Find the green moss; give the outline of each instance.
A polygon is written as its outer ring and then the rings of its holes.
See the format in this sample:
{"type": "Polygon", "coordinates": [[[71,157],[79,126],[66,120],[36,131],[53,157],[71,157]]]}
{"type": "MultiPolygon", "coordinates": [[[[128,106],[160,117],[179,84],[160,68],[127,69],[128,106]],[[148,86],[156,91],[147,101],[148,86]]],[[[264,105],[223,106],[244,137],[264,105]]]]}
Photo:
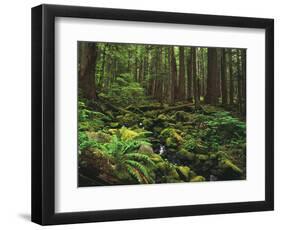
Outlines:
{"type": "Polygon", "coordinates": [[[195,154],[188,151],[184,149],[180,149],[179,154],[181,157],[190,161],[193,161],[195,157],[195,154]]]}
{"type": "Polygon", "coordinates": [[[159,114],[157,118],[158,120],[164,122],[162,121],[167,121],[168,119],[166,115],[162,114],[160,114],[160,116],[159,114]]]}
{"type": "Polygon", "coordinates": [[[242,174],[243,173],[241,169],[230,161],[231,160],[225,159],[220,162],[220,166],[223,168],[230,169],[234,172],[238,174],[242,174]]]}
{"type": "Polygon", "coordinates": [[[178,166],[177,169],[180,175],[181,173],[182,177],[184,177],[187,181],[189,178],[190,168],[186,166],[178,166]]]}
{"type": "Polygon", "coordinates": [[[167,147],[174,148],[178,147],[177,146],[177,145],[173,138],[172,137],[168,137],[165,141],[167,147]]]}
{"type": "Polygon", "coordinates": [[[119,127],[119,123],[117,122],[111,122],[110,125],[111,128],[115,128],[119,127]]]}
{"type": "Polygon", "coordinates": [[[206,161],[210,158],[209,157],[208,155],[200,154],[196,154],[197,159],[199,159],[201,161],[206,161]]]}
{"type": "Polygon", "coordinates": [[[183,121],[181,122],[186,121],[188,120],[188,116],[186,112],[182,111],[177,111],[174,116],[177,121],[183,121]]]}
{"type": "Polygon", "coordinates": [[[210,155],[209,153],[209,158],[212,160],[214,160],[218,158],[218,155],[215,153],[211,153],[210,155]]]}
{"type": "Polygon", "coordinates": [[[94,131],[90,132],[91,131],[87,132],[86,133],[86,134],[90,140],[93,140],[100,143],[105,143],[110,141],[111,139],[111,135],[105,133],[101,131],[97,132],[92,132],[94,131]]]}
{"type": "Polygon", "coordinates": [[[147,119],[144,119],[142,123],[143,123],[143,125],[145,128],[153,126],[153,121],[151,119],[145,118],[147,119]]]}
{"type": "Polygon", "coordinates": [[[166,138],[166,144],[171,145],[171,143],[174,143],[179,144],[183,142],[183,138],[182,137],[178,132],[176,129],[172,128],[168,127],[170,128],[165,128],[165,129],[161,131],[160,136],[166,138]]]}
{"type": "Polygon", "coordinates": [[[202,176],[196,176],[189,181],[191,182],[204,182],[206,179],[202,176]]]}

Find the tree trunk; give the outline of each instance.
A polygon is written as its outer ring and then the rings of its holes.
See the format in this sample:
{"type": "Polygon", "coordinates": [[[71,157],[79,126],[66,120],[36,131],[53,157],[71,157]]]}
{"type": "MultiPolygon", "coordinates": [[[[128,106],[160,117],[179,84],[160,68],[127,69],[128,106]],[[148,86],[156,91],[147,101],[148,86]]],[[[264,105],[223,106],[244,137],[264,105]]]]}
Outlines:
{"type": "Polygon", "coordinates": [[[192,67],[192,51],[190,48],[189,57],[187,63],[188,67],[187,68],[188,73],[187,80],[187,100],[190,102],[192,102],[192,72],[193,74],[192,67]]]}
{"type": "Polygon", "coordinates": [[[171,58],[170,56],[171,66],[171,103],[174,104],[175,102],[175,94],[176,88],[177,76],[177,72],[176,61],[174,52],[174,48],[172,45],[170,48],[170,52],[171,58]]]}
{"type": "Polygon", "coordinates": [[[205,102],[209,104],[214,105],[218,104],[218,90],[217,83],[218,79],[217,52],[216,48],[208,48],[208,67],[207,86],[207,92],[205,98],[205,102]]]}
{"type": "Polygon", "coordinates": [[[242,100],[243,104],[242,113],[243,117],[246,117],[246,49],[244,49],[240,52],[242,52],[242,100]]]}
{"type": "Polygon", "coordinates": [[[96,69],[97,53],[98,49],[96,43],[91,43],[81,42],[80,45],[81,45],[80,54],[79,53],[80,59],[79,80],[79,88],[82,89],[85,97],[90,100],[92,99],[96,100],[97,99],[96,86],[96,77],[95,75],[96,69]]]}
{"type": "Polygon", "coordinates": [[[237,86],[238,88],[237,93],[238,91],[238,99],[239,111],[242,116],[243,111],[242,98],[242,76],[241,72],[240,57],[240,53],[238,48],[237,50],[237,76],[238,82],[237,86]]]}
{"type": "Polygon", "coordinates": [[[197,68],[196,64],[197,62],[196,55],[197,57],[196,52],[196,48],[194,47],[191,48],[192,54],[192,61],[193,83],[193,88],[194,98],[195,108],[197,109],[199,106],[199,97],[198,90],[197,73],[197,68]]]}
{"type": "Polygon", "coordinates": [[[234,104],[234,90],[233,77],[233,73],[232,56],[232,49],[229,49],[228,51],[228,55],[229,77],[229,104],[232,105],[234,104]]]}
{"type": "Polygon", "coordinates": [[[223,105],[227,105],[228,104],[227,91],[227,77],[226,60],[225,49],[222,49],[221,52],[222,52],[221,59],[221,87],[222,103],[223,105]]]}
{"type": "Polygon", "coordinates": [[[184,59],[185,59],[184,51],[184,47],[180,46],[179,49],[179,95],[180,93],[179,99],[184,100],[185,98],[185,84],[186,86],[185,79],[185,63],[184,59]]]}

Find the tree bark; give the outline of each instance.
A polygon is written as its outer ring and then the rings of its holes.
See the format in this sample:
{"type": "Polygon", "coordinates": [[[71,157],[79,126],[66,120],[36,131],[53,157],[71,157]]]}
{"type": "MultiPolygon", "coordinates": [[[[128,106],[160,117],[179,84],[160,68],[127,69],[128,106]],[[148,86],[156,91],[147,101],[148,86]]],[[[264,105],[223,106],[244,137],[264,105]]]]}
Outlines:
{"type": "Polygon", "coordinates": [[[242,96],[242,76],[241,72],[240,53],[238,48],[237,50],[237,73],[238,85],[237,83],[238,91],[237,89],[238,95],[238,99],[239,111],[242,116],[243,111],[242,96]]]}
{"type": "Polygon", "coordinates": [[[196,52],[196,48],[194,47],[191,48],[192,52],[192,62],[193,82],[193,86],[194,100],[195,108],[197,109],[199,106],[200,100],[199,102],[198,86],[197,77],[198,79],[197,72],[196,61],[197,63],[196,55],[197,57],[196,52]]]}
{"type": "Polygon", "coordinates": [[[228,59],[229,75],[229,104],[232,105],[234,104],[234,90],[233,77],[233,73],[232,56],[232,49],[228,49],[228,59]]]}
{"type": "Polygon", "coordinates": [[[79,87],[83,92],[85,97],[90,100],[94,99],[95,100],[97,99],[96,84],[96,75],[95,77],[96,67],[97,55],[98,49],[96,43],[91,43],[81,42],[80,45],[81,47],[79,56],[80,56],[79,80],[79,87]]]}
{"type": "Polygon", "coordinates": [[[222,49],[221,52],[222,52],[221,59],[221,87],[222,103],[223,105],[227,105],[228,104],[227,91],[227,79],[226,58],[225,49],[222,49]]]}
{"type": "Polygon", "coordinates": [[[185,84],[186,86],[185,79],[185,62],[184,47],[180,46],[179,49],[179,92],[180,90],[179,95],[180,93],[179,99],[184,100],[185,98],[185,84]]]}
{"type": "Polygon", "coordinates": [[[246,49],[244,49],[240,52],[242,52],[242,59],[241,57],[242,65],[242,103],[243,105],[242,110],[242,114],[245,118],[246,116],[246,49]]]}
{"type": "Polygon", "coordinates": [[[172,45],[170,48],[170,52],[171,58],[170,56],[171,66],[171,103],[174,104],[175,102],[175,96],[177,77],[177,72],[176,61],[174,52],[174,48],[172,45]]]}
{"type": "Polygon", "coordinates": [[[205,102],[208,104],[214,105],[218,104],[218,90],[217,83],[218,79],[217,52],[216,48],[208,48],[208,67],[207,86],[207,92],[205,98],[205,102]]]}
{"type": "Polygon", "coordinates": [[[189,57],[187,63],[188,67],[187,68],[188,73],[187,80],[187,101],[192,102],[192,72],[193,74],[192,67],[192,51],[190,48],[189,57]]]}

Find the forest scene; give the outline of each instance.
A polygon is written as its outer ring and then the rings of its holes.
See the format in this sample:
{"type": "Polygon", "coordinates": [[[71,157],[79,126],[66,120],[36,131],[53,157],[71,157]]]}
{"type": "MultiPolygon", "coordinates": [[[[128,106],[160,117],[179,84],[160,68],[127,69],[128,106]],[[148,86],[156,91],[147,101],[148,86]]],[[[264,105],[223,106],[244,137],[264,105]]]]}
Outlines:
{"type": "Polygon", "coordinates": [[[78,186],[95,186],[168,183],[217,181],[246,180],[246,49],[234,48],[193,47],[183,46],[139,44],[125,44],[78,41],[77,53],[78,61],[77,67],[78,75],[78,186]]]}

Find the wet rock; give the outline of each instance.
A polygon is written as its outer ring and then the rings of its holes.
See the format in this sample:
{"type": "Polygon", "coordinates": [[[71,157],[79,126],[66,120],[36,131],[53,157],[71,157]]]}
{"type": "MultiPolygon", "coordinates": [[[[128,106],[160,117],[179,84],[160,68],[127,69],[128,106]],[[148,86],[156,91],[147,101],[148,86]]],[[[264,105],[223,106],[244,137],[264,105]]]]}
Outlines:
{"type": "Polygon", "coordinates": [[[143,153],[148,153],[153,154],[154,152],[152,147],[151,146],[142,144],[139,148],[138,152],[143,153]]]}

